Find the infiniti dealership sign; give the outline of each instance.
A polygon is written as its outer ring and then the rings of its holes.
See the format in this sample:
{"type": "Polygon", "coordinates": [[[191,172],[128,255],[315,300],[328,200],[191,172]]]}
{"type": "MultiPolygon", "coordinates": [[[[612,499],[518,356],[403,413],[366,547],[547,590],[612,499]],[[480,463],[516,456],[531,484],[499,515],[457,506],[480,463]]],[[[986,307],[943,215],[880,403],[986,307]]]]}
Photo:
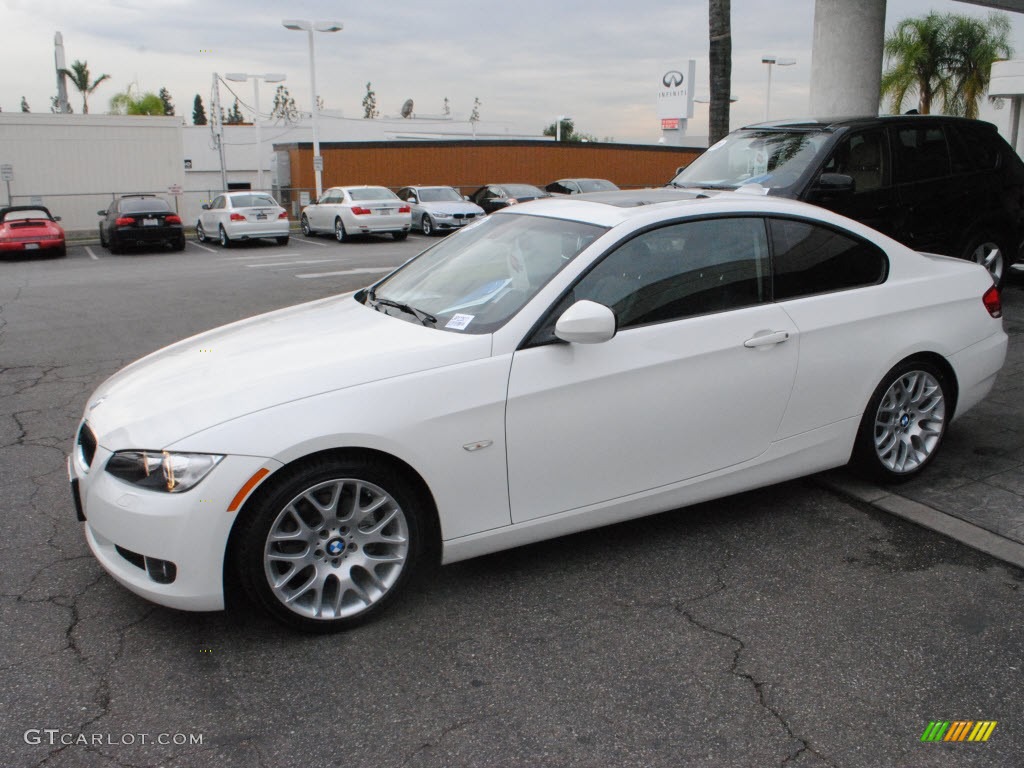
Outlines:
{"type": "Polygon", "coordinates": [[[663,120],[670,119],[685,119],[693,117],[693,84],[695,76],[695,60],[691,59],[687,61],[682,68],[669,67],[663,70],[658,82],[657,99],[657,117],[663,120]]]}

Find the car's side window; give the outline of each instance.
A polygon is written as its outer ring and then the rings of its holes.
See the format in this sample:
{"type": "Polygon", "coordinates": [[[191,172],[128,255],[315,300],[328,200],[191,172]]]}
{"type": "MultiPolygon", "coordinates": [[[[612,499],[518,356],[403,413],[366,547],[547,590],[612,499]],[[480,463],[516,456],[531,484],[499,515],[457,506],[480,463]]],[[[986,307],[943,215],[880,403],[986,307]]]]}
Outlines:
{"type": "Polygon", "coordinates": [[[609,306],[616,314],[620,329],[753,305],[767,300],[769,255],[765,224],[761,217],[731,217],[680,223],[645,232],[631,239],[606,256],[575,288],[575,300],[587,299],[609,306]]]}
{"type": "Polygon", "coordinates": [[[876,190],[888,185],[888,149],[885,139],[885,134],[881,129],[857,133],[842,141],[836,148],[824,167],[824,172],[837,173],[849,175],[855,182],[854,193],[876,190]]]}
{"type": "Polygon", "coordinates": [[[896,132],[896,151],[898,158],[898,183],[906,183],[943,177],[950,175],[950,164],[949,149],[941,126],[900,128],[896,132]]]}
{"type": "Polygon", "coordinates": [[[997,144],[980,126],[968,125],[958,125],[953,129],[969,158],[972,169],[985,170],[991,170],[997,167],[999,163],[999,149],[997,144]]]}
{"type": "Polygon", "coordinates": [[[773,298],[777,301],[876,284],[883,281],[887,273],[888,263],[885,254],[875,245],[829,228],[805,221],[788,219],[769,219],[772,243],[773,298]]]}
{"type": "Polygon", "coordinates": [[[214,201],[212,205],[211,204],[211,209],[223,209],[225,206],[225,201],[223,196],[218,196],[214,201]]]}

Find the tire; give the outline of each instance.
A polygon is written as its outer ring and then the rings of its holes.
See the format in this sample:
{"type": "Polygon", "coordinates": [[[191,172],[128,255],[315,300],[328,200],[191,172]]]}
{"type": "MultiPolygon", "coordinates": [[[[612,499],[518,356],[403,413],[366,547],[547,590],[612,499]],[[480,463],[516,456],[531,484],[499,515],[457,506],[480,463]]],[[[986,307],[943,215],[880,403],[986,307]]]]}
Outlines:
{"type": "Polygon", "coordinates": [[[276,237],[276,243],[279,245],[284,246],[288,245],[289,241],[289,236],[276,237]]]}
{"type": "Polygon", "coordinates": [[[422,233],[426,236],[430,236],[434,234],[434,229],[432,221],[428,214],[424,214],[421,220],[421,225],[422,233]]]}
{"type": "Polygon", "coordinates": [[[56,258],[65,258],[67,255],[67,248],[66,243],[60,246],[60,247],[56,249],[54,254],[56,258]]]}
{"type": "Polygon", "coordinates": [[[952,388],[944,373],[929,361],[909,358],[889,371],[876,388],[864,413],[857,435],[853,458],[856,466],[872,479],[889,483],[906,481],[917,475],[931,462],[941,446],[947,426],[953,414],[952,388]]]}
{"type": "Polygon", "coordinates": [[[220,245],[224,248],[228,248],[232,247],[232,242],[228,236],[222,225],[218,227],[219,241],[220,245]]]}
{"type": "Polygon", "coordinates": [[[108,243],[104,235],[103,227],[99,227],[99,236],[100,246],[105,248],[108,247],[108,243]]]}
{"type": "Polygon", "coordinates": [[[312,632],[334,632],[355,626],[380,610],[398,592],[418,566],[424,551],[425,507],[406,479],[389,465],[374,459],[319,457],[285,470],[246,506],[233,557],[236,574],[249,596],[278,620],[294,628],[312,632]]]}
{"type": "Polygon", "coordinates": [[[202,226],[201,221],[197,221],[195,229],[196,234],[196,238],[199,243],[203,243],[207,242],[208,238],[203,227],[202,226]]]}
{"type": "Polygon", "coordinates": [[[403,241],[407,239],[408,235],[407,230],[402,232],[392,232],[393,239],[397,241],[403,241]]]}
{"type": "Polygon", "coordinates": [[[300,226],[302,233],[306,237],[312,237],[312,231],[308,219],[306,215],[302,215],[300,221],[300,226]]]}
{"type": "Polygon", "coordinates": [[[1012,251],[1005,243],[1003,238],[983,232],[970,240],[960,256],[965,259],[985,266],[991,275],[997,288],[1001,288],[1005,280],[1011,258],[1012,251]]]}
{"type": "Polygon", "coordinates": [[[124,247],[117,243],[115,239],[111,238],[108,242],[108,246],[110,253],[115,255],[120,254],[124,252],[124,247]]]}
{"type": "Polygon", "coordinates": [[[183,234],[180,239],[173,242],[171,245],[173,251],[178,252],[184,251],[186,247],[186,240],[183,234]]]}
{"type": "Polygon", "coordinates": [[[335,239],[340,243],[344,242],[349,238],[339,217],[335,219],[334,228],[335,239]]]}

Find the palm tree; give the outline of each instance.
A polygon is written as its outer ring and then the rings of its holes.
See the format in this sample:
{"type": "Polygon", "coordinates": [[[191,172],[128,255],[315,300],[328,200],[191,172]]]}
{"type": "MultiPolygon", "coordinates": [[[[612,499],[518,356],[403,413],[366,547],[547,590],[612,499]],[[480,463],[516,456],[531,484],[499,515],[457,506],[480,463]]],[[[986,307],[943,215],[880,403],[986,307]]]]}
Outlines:
{"type": "Polygon", "coordinates": [[[891,67],[883,73],[881,81],[881,95],[883,99],[889,96],[892,113],[899,113],[907,96],[916,92],[918,96],[918,111],[922,114],[930,114],[934,99],[939,96],[946,102],[949,97],[951,84],[945,69],[950,16],[933,12],[923,17],[905,19],[898,23],[891,35],[887,36],[884,43],[884,54],[891,63],[891,67]]]}
{"type": "Polygon", "coordinates": [[[729,133],[731,84],[731,0],[709,0],[709,34],[710,94],[709,117],[709,146],[714,144],[729,133]]]}
{"type": "Polygon", "coordinates": [[[953,98],[946,104],[946,113],[977,119],[980,101],[988,90],[991,66],[995,60],[1012,58],[1013,50],[1009,43],[1010,24],[1009,17],[1004,14],[993,13],[984,21],[976,18],[958,16],[953,18],[949,30],[948,68],[951,81],[953,98]]]}
{"type": "Polygon", "coordinates": [[[72,64],[70,69],[63,69],[59,71],[69,78],[78,91],[82,94],[83,102],[83,114],[88,113],[88,106],[87,99],[89,94],[93,93],[98,86],[104,81],[111,77],[107,74],[103,74],[95,80],[90,83],[90,75],[87,62],[75,60],[72,64]]]}

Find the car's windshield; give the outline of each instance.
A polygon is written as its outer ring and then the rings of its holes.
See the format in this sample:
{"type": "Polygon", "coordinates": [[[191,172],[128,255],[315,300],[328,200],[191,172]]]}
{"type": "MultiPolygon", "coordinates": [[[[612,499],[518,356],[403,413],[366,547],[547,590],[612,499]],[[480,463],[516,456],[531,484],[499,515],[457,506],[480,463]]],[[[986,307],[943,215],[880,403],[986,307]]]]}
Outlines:
{"type": "MultiPolygon", "coordinates": [[[[405,304],[436,319],[435,328],[468,333],[489,333],[497,329],[522,308],[558,272],[607,230],[602,227],[576,221],[526,215],[496,214],[451,236],[408,263],[393,275],[377,285],[368,300],[378,299],[405,304]]],[[[415,319],[412,315],[404,314],[403,319],[415,319]]]]}
{"type": "Polygon", "coordinates": [[[503,186],[505,193],[510,197],[532,197],[547,196],[547,193],[542,191],[536,187],[524,184],[508,184],[503,186]]]}
{"type": "Polygon", "coordinates": [[[443,188],[424,188],[420,190],[420,202],[459,202],[463,201],[463,197],[452,188],[445,187],[443,188]]]}
{"type": "Polygon", "coordinates": [[[609,181],[600,179],[581,179],[577,181],[583,192],[612,191],[619,189],[616,185],[609,181]]]}
{"type": "Polygon", "coordinates": [[[392,200],[398,200],[397,195],[385,188],[359,188],[349,190],[350,198],[355,201],[392,200]]]}
{"type": "Polygon", "coordinates": [[[48,211],[41,209],[31,209],[27,210],[18,210],[3,212],[2,221],[30,220],[31,219],[50,219],[51,217],[48,211]]]}
{"type": "Polygon", "coordinates": [[[163,212],[171,210],[169,204],[161,198],[142,198],[130,199],[126,198],[121,200],[120,207],[120,211],[126,213],[149,212],[163,212]]]}
{"type": "Polygon", "coordinates": [[[672,183],[678,186],[701,187],[735,187],[755,183],[767,188],[778,188],[791,186],[819,155],[819,151],[830,135],[822,132],[765,130],[751,129],[733,133],[711,147],[677,175],[672,183]]]}
{"type": "Polygon", "coordinates": [[[252,194],[248,195],[236,195],[231,197],[232,204],[234,208],[255,207],[278,207],[277,203],[271,196],[263,194],[252,194]]]}

